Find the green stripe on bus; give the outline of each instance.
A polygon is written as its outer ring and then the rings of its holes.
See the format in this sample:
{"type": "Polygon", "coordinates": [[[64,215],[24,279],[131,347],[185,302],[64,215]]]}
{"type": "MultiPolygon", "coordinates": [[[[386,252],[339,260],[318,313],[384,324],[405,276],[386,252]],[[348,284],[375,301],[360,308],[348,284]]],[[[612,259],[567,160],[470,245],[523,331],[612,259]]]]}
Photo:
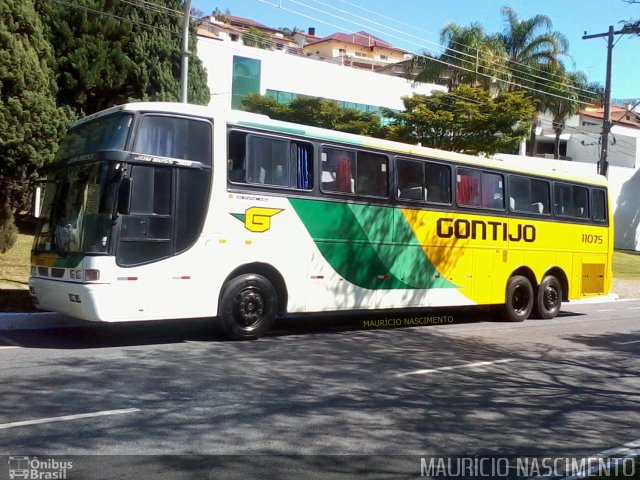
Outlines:
{"type": "Polygon", "coordinates": [[[395,208],[291,198],[290,202],[323,256],[336,272],[350,282],[361,287],[371,289],[414,289],[455,287],[444,278],[436,278],[437,270],[427,257],[400,209],[395,208]]]}

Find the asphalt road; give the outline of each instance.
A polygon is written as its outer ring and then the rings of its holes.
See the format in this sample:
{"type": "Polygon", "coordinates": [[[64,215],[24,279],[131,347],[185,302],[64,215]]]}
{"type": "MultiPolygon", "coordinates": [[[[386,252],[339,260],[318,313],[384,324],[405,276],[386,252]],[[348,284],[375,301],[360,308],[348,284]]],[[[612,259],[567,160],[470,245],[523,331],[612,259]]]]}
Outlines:
{"type": "MultiPolygon", "coordinates": [[[[512,324],[495,321],[493,313],[462,310],[347,315],[279,321],[273,334],[254,342],[228,342],[211,330],[207,321],[103,325],[41,330],[0,332],[0,455],[48,458],[75,462],[65,478],[419,478],[421,457],[428,455],[590,455],[639,440],[640,431],[640,300],[584,305],[566,305],[558,318],[512,324]],[[388,327],[397,324],[425,323],[424,327],[388,327]]],[[[0,479],[10,464],[0,457],[0,479]]]]}

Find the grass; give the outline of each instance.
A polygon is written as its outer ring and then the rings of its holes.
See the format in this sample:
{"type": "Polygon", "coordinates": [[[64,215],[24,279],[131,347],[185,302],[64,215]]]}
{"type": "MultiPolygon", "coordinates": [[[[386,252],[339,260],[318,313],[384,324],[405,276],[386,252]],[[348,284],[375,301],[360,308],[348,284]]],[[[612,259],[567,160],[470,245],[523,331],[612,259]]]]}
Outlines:
{"type": "Polygon", "coordinates": [[[8,252],[0,255],[0,285],[8,285],[20,289],[24,289],[28,288],[28,279],[30,271],[30,252],[34,236],[20,233],[16,243],[8,252]]]}
{"type": "MultiPolygon", "coordinates": [[[[19,233],[17,242],[14,247],[4,254],[0,254],[0,291],[0,312],[21,311],[33,311],[34,309],[28,294],[28,279],[30,271],[30,251],[34,236],[24,233],[19,233]]],[[[615,251],[613,258],[613,270],[615,279],[640,280],[640,252],[626,251],[615,251]]]]}
{"type": "Polygon", "coordinates": [[[615,251],[613,258],[613,270],[615,278],[624,279],[640,279],[640,252],[626,251],[615,251]]]}

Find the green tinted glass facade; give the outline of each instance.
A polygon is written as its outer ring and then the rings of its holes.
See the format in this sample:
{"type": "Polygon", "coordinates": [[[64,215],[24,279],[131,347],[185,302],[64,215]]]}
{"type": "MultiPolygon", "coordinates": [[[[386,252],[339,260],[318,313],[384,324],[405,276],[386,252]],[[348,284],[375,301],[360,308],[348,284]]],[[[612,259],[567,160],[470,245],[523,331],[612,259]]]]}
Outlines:
{"type": "Polygon", "coordinates": [[[250,93],[260,94],[260,81],[261,65],[260,60],[237,56],[233,56],[233,63],[232,92],[232,109],[240,109],[243,98],[250,93]]]}

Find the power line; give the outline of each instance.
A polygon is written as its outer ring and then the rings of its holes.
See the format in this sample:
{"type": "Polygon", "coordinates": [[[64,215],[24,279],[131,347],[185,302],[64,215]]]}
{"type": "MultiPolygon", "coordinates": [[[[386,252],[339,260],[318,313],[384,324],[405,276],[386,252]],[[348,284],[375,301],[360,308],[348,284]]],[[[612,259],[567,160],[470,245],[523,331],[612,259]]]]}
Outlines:
{"type": "Polygon", "coordinates": [[[63,0],[49,0],[59,4],[63,5],[80,10],[86,11],[100,16],[105,16],[129,22],[135,25],[138,25],[153,29],[174,35],[180,35],[180,32],[176,32],[142,22],[133,20],[129,18],[120,16],[99,10],[94,9],[63,0]]]}
{"type": "MultiPolygon", "coordinates": [[[[458,65],[452,64],[436,57],[428,57],[424,53],[410,52],[419,57],[449,66],[497,81],[546,95],[552,96],[569,100],[576,100],[547,91],[542,90],[511,80],[497,78],[493,75],[485,73],[458,65]]],[[[325,11],[301,2],[294,0],[290,0],[291,2],[349,23],[362,27],[405,41],[407,40],[376,29],[372,29],[369,25],[365,25],[325,11]]],[[[290,12],[309,19],[337,28],[342,27],[313,16],[308,15],[300,11],[285,7],[281,3],[277,5],[265,0],[257,0],[261,3],[290,12]]],[[[531,82],[530,78],[522,77],[510,71],[512,78],[526,82],[531,82]]],[[[425,42],[437,45],[439,49],[448,48],[441,45],[415,36],[410,36],[425,42]]],[[[354,14],[347,14],[366,21],[371,24],[380,26],[380,24],[354,14]]],[[[589,96],[589,101],[578,99],[578,103],[588,104],[595,99],[589,96]]],[[[316,0],[311,0],[329,7],[336,8],[316,0]]],[[[473,57],[465,52],[464,52],[457,52],[463,55],[473,57]]],[[[593,91],[582,89],[582,91],[593,94],[593,91]]],[[[383,26],[383,28],[389,29],[389,27],[383,26]]],[[[520,73],[528,74],[525,71],[520,73]]],[[[404,35],[407,33],[400,32],[404,35]]]]}

